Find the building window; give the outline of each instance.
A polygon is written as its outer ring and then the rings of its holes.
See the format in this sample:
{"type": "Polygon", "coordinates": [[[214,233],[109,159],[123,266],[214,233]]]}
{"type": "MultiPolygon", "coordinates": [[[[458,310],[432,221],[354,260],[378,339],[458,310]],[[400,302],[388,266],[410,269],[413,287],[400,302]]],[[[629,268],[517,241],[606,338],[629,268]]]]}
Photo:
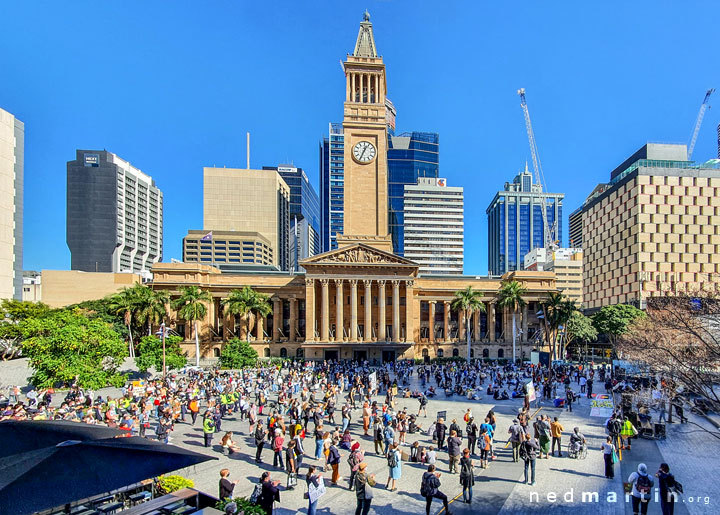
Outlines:
{"type": "Polygon", "coordinates": [[[219,358],[220,356],[220,350],[217,348],[215,348],[214,347],[213,352],[214,357],[219,358]]]}
{"type": "Polygon", "coordinates": [[[453,357],[458,357],[459,355],[459,350],[456,348],[454,348],[452,352],[453,357]]]}
{"type": "Polygon", "coordinates": [[[499,349],[498,352],[498,358],[504,358],[504,351],[503,349],[499,349]]]}
{"type": "Polygon", "coordinates": [[[304,359],[304,349],[300,348],[299,347],[296,351],[296,357],[300,359],[304,359]]]}
{"type": "Polygon", "coordinates": [[[482,352],[482,357],[485,358],[489,358],[489,349],[485,348],[484,348],[482,352]]]}
{"type": "Polygon", "coordinates": [[[283,358],[287,358],[287,349],[284,347],[280,349],[280,357],[283,358]]]}
{"type": "Polygon", "coordinates": [[[264,357],[269,358],[270,356],[270,350],[269,348],[265,348],[264,351],[264,357]]]}
{"type": "Polygon", "coordinates": [[[444,353],[443,349],[438,349],[437,352],[437,357],[444,357],[444,353]]]}

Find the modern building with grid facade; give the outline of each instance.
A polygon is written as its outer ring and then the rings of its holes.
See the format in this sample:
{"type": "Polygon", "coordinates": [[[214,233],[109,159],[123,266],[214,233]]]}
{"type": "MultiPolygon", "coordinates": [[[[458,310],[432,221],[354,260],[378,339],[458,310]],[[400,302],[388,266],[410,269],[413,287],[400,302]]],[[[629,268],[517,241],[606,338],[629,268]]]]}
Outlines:
{"type": "Polygon", "coordinates": [[[648,297],[702,289],[716,289],[720,281],[720,171],[717,159],[700,165],[687,160],[687,145],[649,144],[645,145],[612,172],[610,182],[603,192],[586,202],[582,209],[584,265],[584,306],[591,312],[607,305],[625,303],[643,307],[648,297]]]}
{"type": "Polygon", "coordinates": [[[320,194],[321,232],[322,252],[337,248],[336,236],[343,233],[344,222],[344,135],[342,123],[329,123],[329,137],[324,138],[320,146],[320,194]]]}
{"type": "Polygon", "coordinates": [[[416,185],[404,185],[404,210],[405,216],[404,245],[406,258],[418,264],[420,273],[429,274],[462,274],[464,259],[464,212],[463,187],[448,187],[444,178],[419,177],[416,185]]]}
{"type": "Polygon", "coordinates": [[[542,248],[535,248],[524,257],[524,269],[534,271],[550,271],[555,272],[557,289],[565,296],[576,303],[578,308],[582,307],[583,283],[583,254],[581,248],[560,248],[553,250],[542,248]]]}
{"type": "Polygon", "coordinates": [[[525,171],[517,175],[511,183],[505,183],[504,190],[496,194],[486,211],[488,218],[488,261],[489,273],[493,275],[501,275],[509,271],[522,269],[524,256],[533,248],[543,248],[553,242],[546,242],[542,212],[542,201],[544,197],[548,223],[551,227],[557,223],[555,234],[558,243],[562,243],[562,206],[564,193],[543,193],[541,184],[535,184],[526,164],[525,171]]]}
{"type": "Polygon", "coordinates": [[[183,240],[183,261],[187,263],[200,263],[214,266],[224,271],[255,265],[273,266],[273,251],[270,241],[259,233],[255,232],[223,231],[208,232],[200,230],[190,230],[183,240]]]}
{"type": "Polygon", "coordinates": [[[0,299],[14,299],[21,300],[23,292],[23,199],[24,177],[24,124],[7,111],[0,109],[0,299]]]}
{"type": "Polygon", "coordinates": [[[264,170],[205,167],[204,172],[204,217],[203,228],[206,233],[210,231],[258,232],[269,241],[272,249],[273,264],[281,270],[289,270],[289,234],[290,188],[276,170],[264,170]]]}
{"type": "Polygon", "coordinates": [[[163,246],[163,196],[152,178],[113,153],[102,150],[76,150],[76,160],[67,162],[67,244],[71,252],[71,269],[88,272],[118,272],[149,273],[153,264],[161,261],[163,246]]]}

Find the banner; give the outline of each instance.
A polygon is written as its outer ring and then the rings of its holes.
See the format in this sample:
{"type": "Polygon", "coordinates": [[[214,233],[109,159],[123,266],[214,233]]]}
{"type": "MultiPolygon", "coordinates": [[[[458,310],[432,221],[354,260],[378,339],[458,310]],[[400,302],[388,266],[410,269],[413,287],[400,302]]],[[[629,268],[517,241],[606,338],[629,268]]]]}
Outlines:
{"type": "Polygon", "coordinates": [[[308,491],[308,496],[311,503],[314,502],[326,493],[326,488],[322,477],[318,477],[318,485],[316,488],[311,481],[309,484],[308,491]]]}
{"type": "Polygon", "coordinates": [[[531,381],[526,384],[526,396],[529,402],[532,402],[536,400],[536,393],[533,382],[531,381]]]}
{"type": "Polygon", "coordinates": [[[608,418],[612,415],[614,407],[613,400],[611,396],[612,395],[596,393],[591,395],[591,406],[590,417],[597,417],[608,418]]]}
{"type": "Polygon", "coordinates": [[[370,389],[372,390],[376,390],[377,388],[377,372],[372,372],[369,376],[370,385],[370,389]]]}

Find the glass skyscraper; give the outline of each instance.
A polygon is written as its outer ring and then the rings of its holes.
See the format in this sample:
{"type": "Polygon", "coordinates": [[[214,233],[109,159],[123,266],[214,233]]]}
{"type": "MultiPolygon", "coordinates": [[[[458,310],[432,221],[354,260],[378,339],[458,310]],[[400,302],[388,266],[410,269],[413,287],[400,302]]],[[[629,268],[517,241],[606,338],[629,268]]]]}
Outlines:
{"type": "Polygon", "coordinates": [[[396,136],[390,133],[388,137],[388,150],[387,154],[388,170],[388,203],[389,228],[392,238],[393,252],[398,255],[404,255],[404,197],[406,185],[417,185],[419,177],[438,178],[439,170],[439,137],[438,133],[414,132],[407,132],[396,136]]]}
{"type": "Polygon", "coordinates": [[[321,239],[322,253],[337,248],[336,235],[343,233],[344,226],[343,222],[344,218],[344,139],[342,123],[329,123],[329,137],[324,138],[320,146],[320,197],[321,239]]]}
{"type": "Polygon", "coordinates": [[[557,221],[555,237],[559,245],[562,241],[562,202],[565,194],[543,193],[541,185],[533,183],[533,178],[526,166],[525,171],[517,175],[511,183],[505,183],[504,190],[496,194],[486,211],[488,218],[488,261],[489,273],[493,275],[501,275],[508,271],[522,270],[525,254],[535,248],[546,247],[541,198],[545,199],[548,225],[552,228],[557,221]]]}

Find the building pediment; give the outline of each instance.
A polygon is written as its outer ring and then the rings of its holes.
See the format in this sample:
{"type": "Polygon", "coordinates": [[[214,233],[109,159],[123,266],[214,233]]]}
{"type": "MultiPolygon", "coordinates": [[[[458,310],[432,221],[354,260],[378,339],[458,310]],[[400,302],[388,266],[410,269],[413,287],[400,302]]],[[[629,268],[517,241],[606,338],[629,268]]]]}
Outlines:
{"type": "Polygon", "coordinates": [[[356,265],[371,266],[375,265],[382,266],[418,267],[417,263],[396,255],[362,244],[354,244],[314,256],[299,263],[304,267],[315,265],[356,265]]]}

